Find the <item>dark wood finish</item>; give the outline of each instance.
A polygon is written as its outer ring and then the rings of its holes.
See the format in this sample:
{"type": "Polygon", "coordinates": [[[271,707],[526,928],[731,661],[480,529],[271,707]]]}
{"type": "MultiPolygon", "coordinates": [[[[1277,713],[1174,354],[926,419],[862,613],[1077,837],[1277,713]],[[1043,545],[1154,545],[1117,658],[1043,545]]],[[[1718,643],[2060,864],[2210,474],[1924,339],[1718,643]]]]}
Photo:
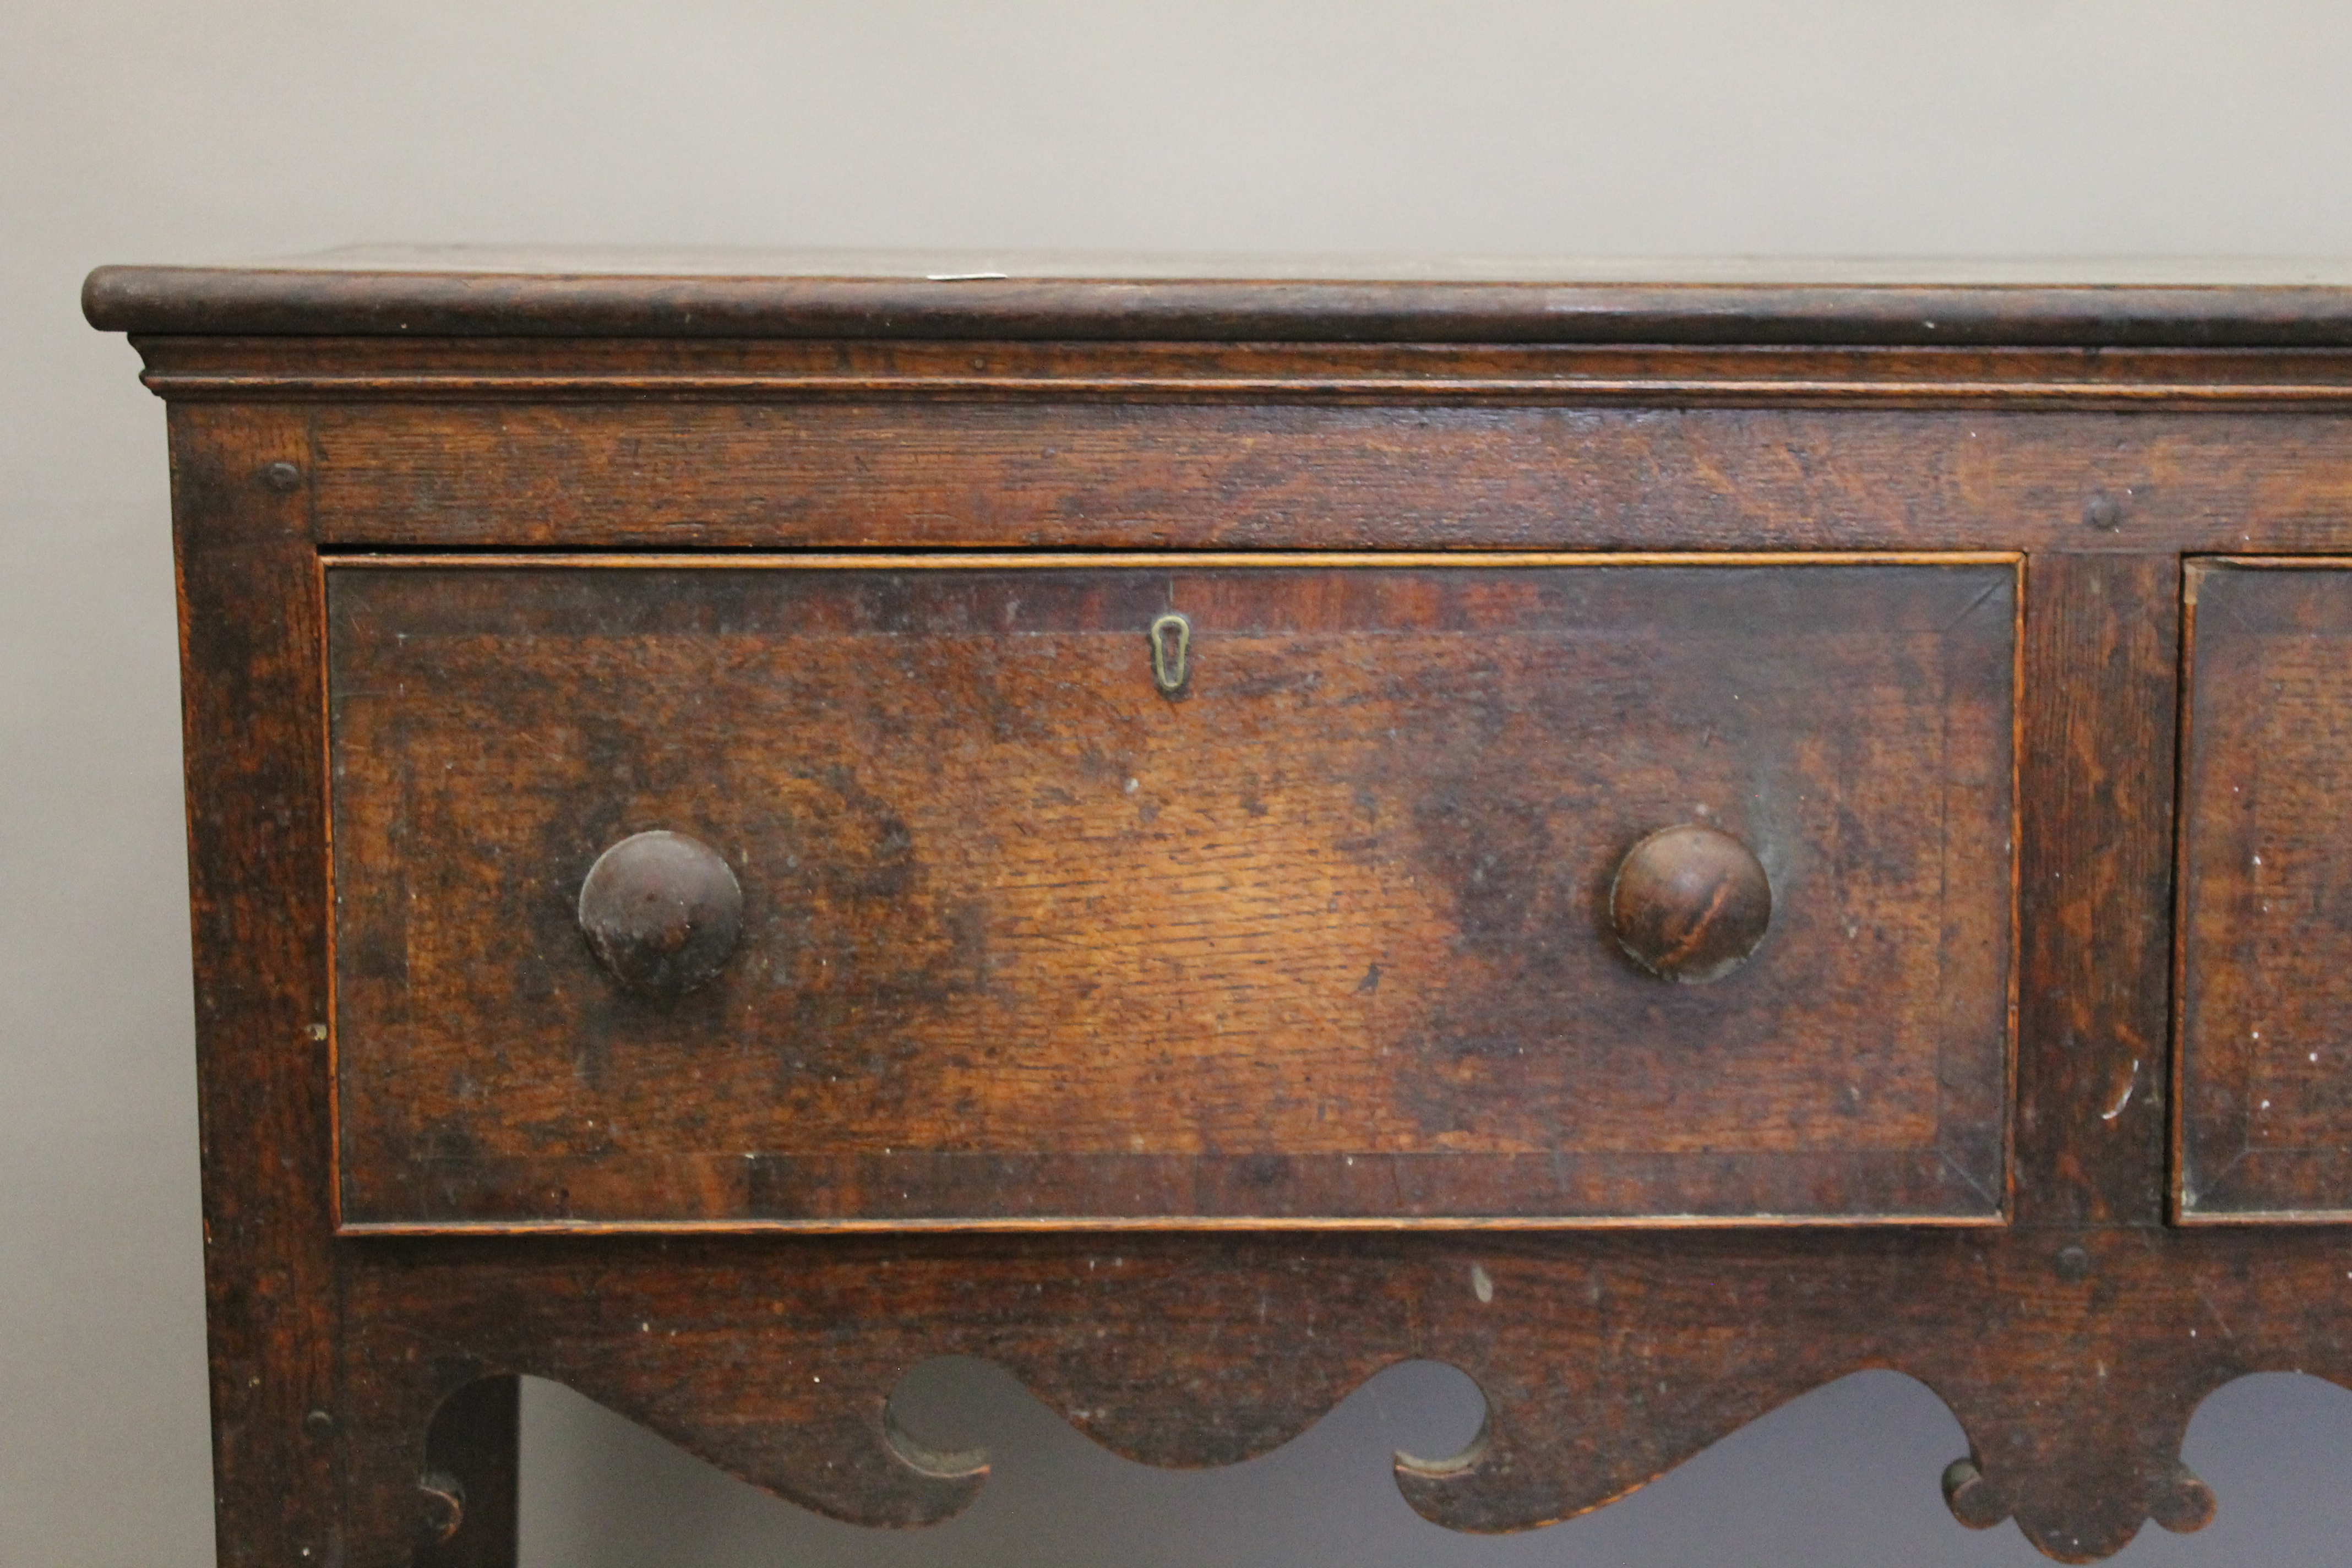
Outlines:
{"type": "Polygon", "coordinates": [[[643,340],[352,337],[138,338],[150,386],[177,400],[297,393],[320,402],[470,400],[488,395],[585,401],[645,395],[764,402],[873,396],[901,401],[1064,399],[1115,395],[1125,401],[1606,405],[1672,400],[1675,405],[2179,408],[2341,408],[2352,393],[2333,375],[2341,356],[2313,349],[2053,349],[1773,345],[1105,342],[1086,345],[1000,340],[853,342],[759,339],[643,340]]]}
{"type": "MultiPolygon", "coordinates": [[[[341,1289],[333,1231],[326,919],[325,725],[317,569],[308,492],[271,483],[273,466],[307,458],[304,420],[288,408],[212,407],[173,410],[173,490],[182,614],[184,744],[189,777],[190,868],[219,1563],[226,1568],[334,1561],[346,1551],[342,1486],[354,1440],[345,1400],[341,1289]]],[[[422,1426],[402,1438],[422,1447],[422,1426]]]]}
{"type": "Polygon", "coordinates": [[[2029,562],[2021,805],[2022,986],[2014,1183],[2019,1220],[2060,1227],[2161,1222],[2168,1027],[2172,795],[2176,756],[2179,559],[2162,552],[2117,557],[2051,552],[2029,562]]]}
{"type": "Polygon", "coordinates": [[[462,1387],[444,1400],[432,1417],[425,1445],[425,1468],[419,1478],[416,1568],[513,1568],[519,1545],[520,1387],[519,1377],[488,1376],[462,1387]]]}
{"type": "MultiPolygon", "coordinates": [[[[2288,1368],[2352,1381],[2337,1305],[2350,1248],[2338,1233],[2097,1226],[2069,1236],[2041,1230],[1591,1232],[1559,1235],[373,1238],[349,1306],[355,1357],[393,1366],[418,1342],[567,1384],[732,1472],[807,1507],[870,1525],[911,1526],[953,1515],[985,1481],[987,1454],[928,1454],[893,1431],[886,1405],[899,1378],[934,1353],[978,1355],[1007,1366],[1050,1408],[1114,1451],[1152,1465],[1233,1464],[1286,1442],[1384,1365],[1426,1356],[1461,1367],[1487,1394],[1486,1430],[1461,1454],[1401,1458],[1398,1484],[1418,1511],[1454,1529],[1523,1530],[1605,1505],[1800,1393],[1865,1367],[1895,1367],[1926,1382],[1956,1414],[1977,1473],[1961,1519],[1981,1528],[2009,1520],[2060,1561],[2087,1562],[2121,1549],[2149,1518],[2174,1531],[2204,1523],[2214,1499],[2179,1460],[2181,1437],[2204,1394],[2243,1373],[2288,1368]]],[[[413,1512],[414,1460],[396,1447],[365,1457],[358,1489],[404,1531],[413,1512]]],[[[380,1431],[429,1416],[404,1377],[371,1376],[360,1390],[380,1431]]]]}
{"type": "Polygon", "coordinates": [[[1472,265],[1385,268],[1235,259],[1162,264],[1139,278],[1134,262],[728,253],[644,258],[614,272],[611,253],[489,255],[453,249],[322,257],[245,268],[105,267],[90,275],[82,298],[90,321],[105,330],[172,334],[301,333],[541,336],[1428,342],[1519,342],[2322,346],[2352,346],[2352,277],[2342,269],[2214,268],[2146,267],[2152,282],[2054,284],[2028,273],[1989,287],[1969,282],[1983,263],[1788,265],[1731,279],[1690,281],[1633,262],[1496,272],[1472,265]]]}
{"type": "Polygon", "coordinates": [[[2189,721],[2182,770],[2179,1212],[2185,1221],[2352,1219],[2352,1076],[2344,1057],[2352,1009],[2352,838],[2346,830],[2352,793],[2352,561],[2219,559],[2189,567],[2189,721]]]}
{"type": "MultiPolygon", "coordinates": [[[[2212,1150],[2270,1149],[2222,1102],[2255,1059],[2219,1005],[2283,963],[2303,1028],[2342,1017],[2326,920],[2266,924],[2214,790],[2253,776],[2263,822],[2297,846],[2291,902],[2326,910],[2335,593],[2352,563],[2192,563],[2196,635],[2183,642],[2183,557],[2352,555],[2352,377],[2340,279],[2277,274],[2256,289],[1894,288],[1886,277],[1665,289],[1650,280],[1090,279],[725,279],[659,264],[639,277],[541,277],[374,258],[278,272],[101,274],[89,296],[103,322],[134,328],[171,419],[185,643],[192,864],[222,1562],[503,1563],[514,1375],[557,1377],[751,1480],[846,1519],[910,1525],[950,1514],[983,1482],[985,1456],[925,1453],[888,1420],[887,1394],[908,1366],[941,1352],[990,1356],[1115,1450],[1159,1463],[1227,1463],[1284,1441],[1381,1364],[1427,1355],[1462,1366],[1487,1393],[1487,1430],[1465,1454],[1401,1460],[1399,1485],[1423,1514],[1466,1530],[1517,1529],[1602,1503],[1792,1394],[1863,1365],[1926,1378],[1969,1434],[1945,1489],[1961,1523],[2015,1521],[2047,1553],[2079,1562],[2116,1551],[2147,1521],[2193,1530],[2215,1500],[2179,1464],[2179,1436],[2203,1394],[2244,1372],[2289,1367],[2352,1384],[2343,1305],[2352,1240],[2339,1225],[2171,1225],[2165,1196],[2187,1174],[2186,1220],[2336,1214],[2326,1185],[2252,1187],[2262,1154],[2208,1182],[2212,1150]],[[1412,552],[1604,550],[1628,578],[1662,566],[1630,551],[2025,552],[2015,743],[2017,868],[2016,1058],[2008,1115],[2007,1225],[1351,1231],[1033,1229],[1017,1234],[378,1236],[337,1229],[330,941],[323,559],[384,583],[516,582],[518,562],[443,570],[482,552],[647,550],[955,552],[971,574],[1108,570],[1040,552],[1183,551],[1162,573],[1248,574],[1213,551],[1384,551],[1399,582],[1428,568],[1412,552]],[[473,1521],[436,1546],[426,1482],[463,1491],[473,1521]],[[2175,847],[2183,858],[2179,1051],[2170,992],[2175,847]],[[2254,601],[2300,592],[2309,604],[2264,633],[2254,601]],[[2184,661],[2198,705],[2181,735],[2184,661]]],[[[562,876],[519,925],[601,987],[572,901],[593,858],[637,826],[694,831],[735,865],[742,833],[566,816],[562,876]]],[[[1776,905],[1750,963],[1713,986],[1668,987],[1622,963],[1616,979],[1670,1006],[1765,988],[1817,902],[1748,822],[1776,905]]],[[[1118,712],[1193,723],[1234,669],[1197,613],[1187,683],[1161,696],[1136,624],[1118,712]]],[[[744,946],[713,981],[659,1006],[716,1009],[769,940],[765,881],[746,876],[744,946]]],[[[1608,846],[1574,936],[1606,948],[1606,874],[1642,834],[1691,816],[1660,805],[1608,846]]],[[[2293,1106],[2311,1147],[2330,1137],[2333,1089],[2313,1079],[2293,1106]]],[[[500,755],[543,721],[517,689],[509,724],[463,749],[500,755]]],[[[522,658],[508,672],[584,703],[587,678],[522,658]]],[[[403,862],[338,837],[336,861],[365,883],[403,862]]],[[[1790,733],[1847,733],[1832,689],[1790,733]]],[[[614,556],[581,580],[689,569],[614,556]]],[[[909,932],[878,917],[858,930],[911,954],[909,932]]]]}
{"type": "MultiPolygon", "coordinates": [[[[577,923],[592,953],[621,986],[645,998],[671,1001],[714,980],[731,957],[740,937],[743,900],[740,886],[726,861],[713,848],[688,835],[656,828],[632,834],[598,855],[583,880],[575,908],[577,923]]],[[[353,881],[366,879],[362,868],[353,881]]]]}
{"type": "MultiPolygon", "coordinates": [[[[1296,567],[1270,555],[1240,566],[1108,556],[1094,566],[967,567],[948,557],[863,565],[329,565],[343,1208],[347,1223],[1320,1221],[2000,1217],[2009,1030],[2015,563],[1389,565],[1375,557],[1296,567]],[[720,845],[744,883],[745,952],[701,994],[664,1006],[600,979],[567,919],[583,866],[617,833],[672,826],[720,845]],[[1677,995],[1621,959],[1600,911],[1620,862],[1686,847],[1644,830],[1691,811],[1727,824],[1769,858],[1784,896],[1774,946],[1735,984],[1677,995]],[[1190,617],[1188,679],[1163,693],[1143,633],[1171,607],[1190,617]]],[[[1720,973],[1757,907],[1692,932],[1707,952],[1660,960],[1685,979],[1720,973]]],[[[618,850],[606,850],[578,898],[584,914],[618,850]]]]}
{"type": "Polygon", "coordinates": [[[1608,900],[1612,929],[1622,949],[1651,973],[1677,983],[1706,984],[1722,978],[1746,962],[1768,932],[1773,910],[1769,876],[1751,850],[1737,837],[1709,826],[1684,823],[1649,835],[1628,851],[1612,881],[1608,900]]]}
{"type": "Polygon", "coordinates": [[[334,403],[312,410],[313,480],[323,542],[349,548],[974,548],[1820,550],[2013,548],[2117,554],[2251,549],[2352,549],[2352,420],[2306,416],[1771,409],[1132,405],[1073,395],[1067,401],[717,402],[334,403]]]}

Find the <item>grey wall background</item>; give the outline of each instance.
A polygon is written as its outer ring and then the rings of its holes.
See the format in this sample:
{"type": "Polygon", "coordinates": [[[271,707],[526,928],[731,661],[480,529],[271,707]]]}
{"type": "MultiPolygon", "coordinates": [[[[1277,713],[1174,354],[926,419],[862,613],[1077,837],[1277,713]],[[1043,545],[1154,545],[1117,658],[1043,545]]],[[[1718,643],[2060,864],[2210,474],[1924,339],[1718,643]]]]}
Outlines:
{"type": "MultiPolygon", "coordinates": [[[[78,281],[99,261],[210,259],[367,239],[1657,254],[2352,254],[2352,6],[2273,3],[776,3],[625,0],[375,5],[11,0],[0,7],[0,1564],[205,1564],[211,1558],[191,1037],[163,419],[126,347],[79,324],[78,281]]],[[[2039,1561],[2011,1527],[1969,1535],[1943,1511],[1936,1477],[1964,1439],[1931,1394],[1893,1373],[1864,1373],[1800,1400],[1620,1505],[1549,1531],[1491,1541],[1445,1536],[1411,1515],[1389,1484],[1388,1450],[1450,1451],[1475,1427],[1475,1399],[1458,1373],[1422,1364],[1385,1373],[1290,1447],[1223,1473],[1147,1472],[1091,1447],[991,1368],[950,1363],[917,1373],[903,1401],[919,1434],[996,1447],[998,1475],[969,1514],[931,1532],[883,1536],[830,1524],[717,1475],[562,1389],[530,1391],[525,1554],[535,1566],[651,1564],[2021,1564],[2039,1561]]],[[[2221,1521],[2199,1537],[2143,1536],[2123,1564],[2339,1564],[2352,1554],[2352,1394],[2283,1374],[2216,1394],[2189,1433],[2189,1458],[2221,1495],[2221,1521]]]]}

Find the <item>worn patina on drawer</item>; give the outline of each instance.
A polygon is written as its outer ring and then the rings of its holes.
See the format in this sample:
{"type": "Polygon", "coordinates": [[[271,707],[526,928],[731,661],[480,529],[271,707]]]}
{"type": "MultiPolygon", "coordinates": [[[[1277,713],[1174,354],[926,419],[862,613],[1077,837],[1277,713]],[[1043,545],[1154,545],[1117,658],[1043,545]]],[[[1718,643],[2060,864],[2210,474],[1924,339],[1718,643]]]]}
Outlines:
{"type": "Polygon", "coordinates": [[[328,566],[341,1195],[346,1226],[1536,1223],[1869,1219],[1995,1221],[2001,1217],[2011,1012],[2017,563],[2011,559],[1267,558],[332,560],[328,566]],[[687,837],[740,909],[704,984],[611,971],[583,937],[583,880],[605,850],[646,831],[687,837]],[[1670,981],[1641,963],[1618,868],[1648,835],[1685,824],[1769,880],[1748,961],[1670,981]]]}
{"type": "Polygon", "coordinates": [[[2324,557],[2210,558],[2188,563],[2187,717],[2182,773],[2176,1190],[2177,1216],[2186,1222],[2342,1220],[2352,1216],[2352,838],[2344,828],[2352,802],[2352,560],[2324,557]]]}

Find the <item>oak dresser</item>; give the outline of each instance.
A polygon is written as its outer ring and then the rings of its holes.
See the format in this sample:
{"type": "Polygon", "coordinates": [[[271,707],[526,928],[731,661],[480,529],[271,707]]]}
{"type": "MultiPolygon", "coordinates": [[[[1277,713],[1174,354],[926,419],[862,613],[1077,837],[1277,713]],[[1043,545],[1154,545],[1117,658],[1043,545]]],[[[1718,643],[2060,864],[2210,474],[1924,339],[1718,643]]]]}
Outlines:
{"type": "Polygon", "coordinates": [[[1475,1379],[1489,1415],[1465,1453],[1397,1460],[1411,1504],[1452,1527],[1514,1531],[1598,1506],[1797,1393],[1871,1365],[1923,1378],[1969,1434],[1943,1484],[1955,1516],[2083,1562],[2214,1509],[2179,1448],[2199,1399],[2244,1372],[2293,1368],[2352,1382],[2352,279],[2284,268],[1685,270],[370,250],[243,268],[104,268],[87,285],[89,319],[131,334],[168,410],[182,616],[219,1544],[224,1564],[511,1564],[519,1374],[556,1378],[744,1479],[845,1520],[918,1525],[971,1500],[986,1456],[926,1451],[889,1419],[898,1377],[942,1352],[992,1358],[1112,1449],[1162,1465],[1224,1464],[1281,1444],[1386,1363],[1434,1357],[1475,1379]]]}

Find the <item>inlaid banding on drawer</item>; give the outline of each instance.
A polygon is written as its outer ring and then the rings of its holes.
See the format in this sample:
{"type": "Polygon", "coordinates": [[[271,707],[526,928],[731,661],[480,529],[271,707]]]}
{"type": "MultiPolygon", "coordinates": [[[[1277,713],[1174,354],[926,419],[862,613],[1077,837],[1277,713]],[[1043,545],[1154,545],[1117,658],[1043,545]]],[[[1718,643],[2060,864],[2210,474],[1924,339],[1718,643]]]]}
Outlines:
{"type": "Polygon", "coordinates": [[[1995,1223],[2003,1216],[2011,1023],[2018,562],[2013,558],[1267,557],[333,559],[327,563],[340,1194],[346,1228],[1855,1222],[1995,1223]],[[1632,946],[1612,887],[1629,849],[1682,824],[1745,880],[1652,875],[1632,946]],[[582,888],[601,857],[635,841],[644,869],[582,888]],[[692,911],[724,907],[723,945],[692,911]]]}

